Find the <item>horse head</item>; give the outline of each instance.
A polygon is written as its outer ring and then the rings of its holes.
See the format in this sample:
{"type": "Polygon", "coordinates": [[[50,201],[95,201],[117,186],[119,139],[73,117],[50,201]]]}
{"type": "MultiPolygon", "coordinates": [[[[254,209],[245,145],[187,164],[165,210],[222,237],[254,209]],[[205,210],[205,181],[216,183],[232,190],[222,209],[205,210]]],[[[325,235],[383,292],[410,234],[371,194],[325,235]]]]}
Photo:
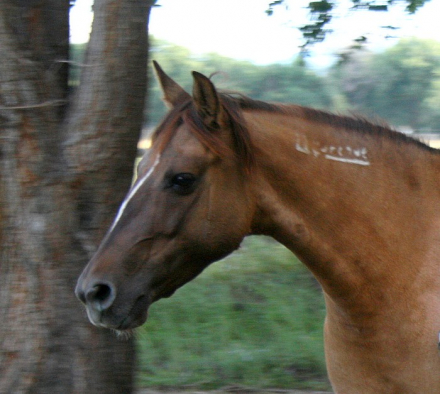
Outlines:
{"type": "Polygon", "coordinates": [[[211,263],[229,254],[239,246],[243,238],[250,232],[254,206],[247,180],[251,165],[250,140],[240,110],[219,93],[208,78],[199,73],[193,72],[194,83],[192,96],[186,92],[155,63],[156,73],[164,94],[164,101],[171,109],[154,133],[152,146],[139,163],[137,179],[123,202],[111,226],[97,251],[80,276],[76,289],[77,297],[85,304],[89,318],[94,325],[121,330],[134,328],[146,322],[148,308],[153,302],[173,294],[175,290],[194,278],[211,263]]]}

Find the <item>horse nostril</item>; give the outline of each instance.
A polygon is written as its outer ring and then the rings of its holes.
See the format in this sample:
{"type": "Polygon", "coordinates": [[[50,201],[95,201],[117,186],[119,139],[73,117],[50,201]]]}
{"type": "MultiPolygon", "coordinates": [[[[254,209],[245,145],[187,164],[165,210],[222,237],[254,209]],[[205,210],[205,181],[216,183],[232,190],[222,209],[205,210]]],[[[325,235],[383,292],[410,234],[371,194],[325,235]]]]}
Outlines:
{"type": "Polygon", "coordinates": [[[81,290],[79,286],[77,286],[77,288],[75,290],[75,294],[78,299],[84,304],[86,304],[86,300],[84,291],[81,290]]]}
{"type": "MultiPolygon", "coordinates": [[[[86,303],[90,305],[94,308],[100,311],[106,310],[112,305],[114,300],[116,296],[116,292],[113,285],[110,283],[95,283],[91,288],[86,291],[84,298],[86,303]]],[[[78,297],[81,299],[81,296],[78,297]]]]}

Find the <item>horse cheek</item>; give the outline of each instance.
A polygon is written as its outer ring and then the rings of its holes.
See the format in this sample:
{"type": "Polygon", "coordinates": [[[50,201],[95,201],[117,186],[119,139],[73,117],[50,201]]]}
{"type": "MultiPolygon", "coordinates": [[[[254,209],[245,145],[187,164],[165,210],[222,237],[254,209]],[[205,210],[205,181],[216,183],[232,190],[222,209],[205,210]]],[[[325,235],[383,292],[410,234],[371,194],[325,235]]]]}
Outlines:
{"type": "Polygon", "coordinates": [[[160,205],[160,209],[155,209],[155,212],[152,218],[152,225],[156,234],[168,237],[180,237],[184,236],[185,228],[186,223],[193,214],[191,211],[194,204],[197,200],[197,198],[191,198],[191,196],[180,198],[176,198],[172,196],[165,196],[160,205]]]}

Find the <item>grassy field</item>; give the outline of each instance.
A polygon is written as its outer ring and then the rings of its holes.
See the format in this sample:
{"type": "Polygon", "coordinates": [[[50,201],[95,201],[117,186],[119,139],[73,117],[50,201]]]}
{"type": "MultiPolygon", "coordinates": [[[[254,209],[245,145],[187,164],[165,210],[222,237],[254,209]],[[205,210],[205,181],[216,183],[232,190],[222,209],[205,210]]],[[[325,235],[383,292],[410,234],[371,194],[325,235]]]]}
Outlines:
{"type": "Polygon", "coordinates": [[[180,289],[172,298],[160,301],[151,308],[149,320],[138,332],[139,362],[138,383],[140,387],[159,388],[173,388],[216,389],[227,386],[236,386],[258,388],[282,388],[325,389],[329,387],[326,377],[323,349],[322,328],[325,310],[321,290],[311,275],[291,253],[279,244],[265,237],[251,237],[244,244],[241,249],[228,258],[211,266],[198,278],[180,289]]]}

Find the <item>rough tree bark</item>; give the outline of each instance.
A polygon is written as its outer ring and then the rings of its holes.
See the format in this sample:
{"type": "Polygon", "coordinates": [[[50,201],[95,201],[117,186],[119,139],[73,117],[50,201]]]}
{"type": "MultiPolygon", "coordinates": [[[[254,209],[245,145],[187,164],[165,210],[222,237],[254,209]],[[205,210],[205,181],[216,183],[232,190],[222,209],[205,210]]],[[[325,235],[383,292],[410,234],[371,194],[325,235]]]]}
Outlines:
{"type": "Polygon", "coordinates": [[[140,130],[146,90],[146,65],[148,46],[147,28],[149,13],[154,0],[96,0],[94,26],[82,74],[80,86],[72,97],[68,96],[67,74],[69,0],[0,0],[0,284],[0,393],[128,393],[132,391],[135,359],[133,340],[123,341],[117,339],[113,333],[91,326],[73,292],[77,277],[98,243],[128,188],[140,130]]]}

